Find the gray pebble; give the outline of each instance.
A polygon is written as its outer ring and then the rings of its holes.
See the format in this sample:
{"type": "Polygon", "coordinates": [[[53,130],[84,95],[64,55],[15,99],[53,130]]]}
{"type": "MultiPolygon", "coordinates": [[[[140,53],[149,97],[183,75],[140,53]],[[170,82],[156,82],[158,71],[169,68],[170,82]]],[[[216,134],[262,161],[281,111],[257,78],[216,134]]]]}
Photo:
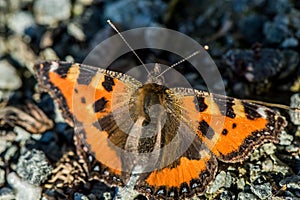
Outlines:
{"type": "Polygon", "coordinates": [[[207,191],[207,193],[212,194],[216,192],[221,188],[225,186],[226,182],[226,173],[225,171],[221,171],[216,177],[214,181],[209,187],[207,191]]]}
{"type": "Polygon", "coordinates": [[[300,190],[300,176],[298,175],[293,175],[291,176],[286,178],[280,181],[279,184],[281,187],[286,186],[287,188],[291,188],[295,190],[300,190]]]}
{"type": "Polygon", "coordinates": [[[0,89],[7,90],[15,90],[21,87],[21,80],[19,76],[17,74],[15,69],[10,63],[5,60],[1,60],[0,63],[0,89]]]}
{"type": "MultiPolygon", "coordinates": [[[[290,106],[292,108],[296,108],[300,109],[300,94],[298,93],[299,94],[295,94],[291,96],[290,101],[291,101],[290,106]]],[[[300,125],[300,112],[296,112],[293,110],[292,109],[289,113],[291,118],[291,121],[296,125],[300,125]]]]}
{"type": "Polygon", "coordinates": [[[298,40],[296,38],[292,37],[290,38],[288,38],[284,39],[282,43],[281,44],[282,47],[285,48],[290,48],[298,46],[298,40]]]}
{"type": "Polygon", "coordinates": [[[2,187],[4,188],[0,188],[0,200],[12,200],[16,199],[16,198],[12,190],[13,189],[11,189],[7,187],[2,187]]]}
{"type": "Polygon", "coordinates": [[[11,187],[15,190],[16,196],[15,200],[23,200],[27,199],[34,200],[38,200],[41,198],[42,188],[33,185],[19,178],[16,173],[13,172],[7,175],[7,181],[11,187]]]}
{"type": "Polygon", "coordinates": [[[80,193],[75,193],[74,196],[74,200],[88,200],[90,199],[86,196],[80,193]]]}
{"type": "Polygon", "coordinates": [[[259,184],[261,185],[256,184],[252,184],[250,188],[253,193],[258,197],[260,198],[258,199],[267,199],[267,198],[272,196],[272,188],[271,184],[267,182],[268,183],[259,184]]]}
{"type": "Polygon", "coordinates": [[[17,166],[17,172],[19,176],[25,179],[30,183],[35,185],[39,185],[44,182],[51,173],[52,168],[49,164],[43,152],[38,150],[32,149],[34,150],[29,151],[29,149],[24,155],[20,156],[17,166]]]}
{"type": "Polygon", "coordinates": [[[4,156],[4,160],[7,162],[15,155],[19,148],[16,146],[15,145],[8,147],[8,148],[4,156]]]}
{"type": "Polygon", "coordinates": [[[34,19],[30,12],[17,12],[9,18],[8,23],[8,27],[16,33],[19,34],[23,34],[26,28],[27,28],[31,26],[35,24],[34,19]]]}
{"type": "Polygon", "coordinates": [[[293,136],[289,134],[284,131],[280,134],[279,143],[281,145],[282,145],[286,146],[291,145],[291,144],[293,140],[293,136]]]}
{"type": "Polygon", "coordinates": [[[5,171],[4,170],[0,168],[0,187],[4,184],[6,180],[5,179],[5,171]]]}
{"type": "Polygon", "coordinates": [[[126,25],[130,28],[142,27],[143,26],[148,26],[156,22],[156,18],[157,18],[166,12],[167,6],[163,1],[159,0],[152,1],[144,0],[137,1],[133,0],[119,0],[112,3],[107,3],[104,9],[104,15],[106,19],[111,19],[113,22],[126,25]],[[152,11],[155,10],[155,12],[152,11]]]}
{"type": "Polygon", "coordinates": [[[251,200],[249,199],[253,200],[256,200],[257,199],[255,195],[250,193],[240,192],[238,195],[238,196],[237,200],[251,200]]]}
{"type": "Polygon", "coordinates": [[[280,24],[278,24],[274,22],[266,22],[263,27],[263,32],[266,38],[269,43],[279,43],[285,38],[287,31],[287,27],[280,24]]]}
{"type": "Polygon", "coordinates": [[[33,7],[37,23],[40,24],[47,25],[51,25],[55,24],[60,21],[69,19],[69,18],[71,14],[71,4],[70,0],[38,0],[34,2],[34,7],[33,7]]]}

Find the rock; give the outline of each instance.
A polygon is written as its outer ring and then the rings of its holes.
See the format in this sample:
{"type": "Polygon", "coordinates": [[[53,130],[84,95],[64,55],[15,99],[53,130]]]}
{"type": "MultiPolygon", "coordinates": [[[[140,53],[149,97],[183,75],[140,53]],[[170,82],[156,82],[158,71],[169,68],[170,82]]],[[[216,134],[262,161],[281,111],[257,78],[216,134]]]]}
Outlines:
{"type": "Polygon", "coordinates": [[[79,25],[74,23],[69,23],[67,29],[68,33],[79,41],[85,41],[86,37],[82,29],[79,25]]]}
{"type": "Polygon", "coordinates": [[[207,193],[212,194],[216,192],[221,188],[225,186],[226,182],[226,173],[225,171],[221,171],[215,178],[214,182],[210,185],[207,191],[207,193]]]}
{"type": "Polygon", "coordinates": [[[34,7],[33,7],[36,20],[38,24],[47,25],[52,25],[57,23],[60,21],[69,19],[71,15],[71,4],[70,0],[38,0],[34,2],[34,7]]]}
{"type": "Polygon", "coordinates": [[[128,28],[134,28],[138,27],[149,26],[153,23],[155,23],[162,14],[166,12],[167,6],[163,1],[159,0],[150,1],[144,0],[137,1],[133,0],[119,0],[112,3],[106,3],[104,10],[104,18],[109,19],[114,23],[122,24],[128,28]]]}
{"type": "Polygon", "coordinates": [[[237,188],[241,190],[244,190],[245,184],[246,186],[245,179],[243,178],[239,178],[238,180],[237,178],[236,185],[237,183],[237,188]]]}
{"type": "Polygon", "coordinates": [[[7,175],[7,181],[11,187],[15,190],[16,194],[16,200],[22,200],[26,199],[35,200],[39,200],[41,197],[42,188],[33,185],[19,178],[16,173],[13,172],[7,175]]]}
{"type": "Polygon", "coordinates": [[[8,143],[6,143],[8,142],[4,140],[0,140],[0,154],[2,154],[10,144],[8,143]]]}
{"type": "Polygon", "coordinates": [[[17,151],[18,151],[18,147],[14,145],[13,145],[9,147],[8,147],[6,152],[5,153],[4,157],[4,161],[9,162],[12,157],[15,156],[17,151]]]}
{"type": "Polygon", "coordinates": [[[281,42],[281,47],[286,48],[290,48],[297,47],[299,43],[297,39],[293,37],[288,38],[284,39],[282,43],[281,42]]]}
{"type": "Polygon", "coordinates": [[[34,185],[39,185],[44,182],[51,173],[52,168],[47,161],[47,160],[43,152],[38,150],[33,149],[32,151],[28,150],[24,155],[20,156],[17,166],[17,172],[19,176],[25,179],[30,183],[34,185]]]}
{"type": "Polygon", "coordinates": [[[258,184],[251,184],[251,187],[250,188],[253,193],[261,199],[267,199],[267,198],[272,196],[272,188],[271,184],[267,182],[268,183],[258,184]]]}
{"type": "Polygon", "coordinates": [[[300,176],[298,175],[293,175],[284,179],[279,182],[279,185],[282,187],[287,186],[285,187],[290,188],[296,190],[300,190],[300,176]]]}
{"type": "Polygon", "coordinates": [[[8,21],[8,27],[16,33],[21,35],[24,33],[25,29],[35,24],[34,19],[31,13],[22,11],[24,12],[18,12],[11,16],[8,21]]]}
{"type": "Polygon", "coordinates": [[[283,131],[280,135],[279,140],[279,144],[282,145],[286,146],[291,145],[291,144],[293,140],[293,136],[288,134],[286,131],[283,131]]]}
{"type": "MultiPolygon", "coordinates": [[[[5,179],[5,171],[4,170],[0,168],[0,186],[1,188],[4,184],[6,180],[5,179]]],[[[0,194],[0,198],[1,200],[1,196],[0,194]]]]}
{"type": "Polygon", "coordinates": [[[17,74],[16,70],[15,69],[10,63],[5,60],[1,60],[0,63],[0,89],[5,90],[14,90],[19,89],[22,83],[20,78],[17,74]]]}
{"type": "Polygon", "coordinates": [[[11,189],[7,187],[2,187],[4,188],[0,188],[0,200],[15,200],[16,198],[16,197],[13,192],[12,189],[11,189]]]}
{"type": "Polygon", "coordinates": [[[289,13],[291,11],[291,7],[292,7],[289,1],[287,0],[275,0],[277,1],[271,0],[267,0],[267,5],[265,5],[265,12],[269,14],[282,14],[289,13]]]}
{"type": "MultiPolygon", "coordinates": [[[[292,108],[296,108],[300,109],[300,94],[295,94],[291,96],[290,101],[291,101],[290,106],[292,108]]],[[[300,112],[294,111],[295,110],[290,110],[289,112],[291,119],[292,122],[296,125],[300,125],[300,112]]]]}
{"type": "Polygon", "coordinates": [[[6,42],[8,51],[13,59],[17,61],[28,68],[29,71],[33,73],[33,66],[37,61],[38,60],[37,57],[33,51],[29,47],[27,43],[23,41],[21,37],[16,35],[12,35],[14,36],[9,37],[6,42]]]}
{"type": "Polygon", "coordinates": [[[238,195],[238,196],[237,200],[251,200],[249,199],[253,200],[256,200],[257,199],[255,195],[250,193],[240,192],[238,195]]]}
{"type": "Polygon", "coordinates": [[[6,38],[0,36],[0,57],[1,57],[7,52],[6,43],[5,45],[6,41],[6,38]]]}
{"type": "Polygon", "coordinates": [[[222,192],[220,196],[220,200],[230,200],[235,199],[235,195],[231,192],[227,191],[223,191],[225,192],[222,192]]]}
{"type": "Polygon", "coordinates": [[[74,195],[74,200],[88,200],[90,199],[86,196],[80,193],[77,193],[77,191],[74,195]]]}
{"type": "Polygon", "coordinates": [[[274,22],[266,22],[263,27],[263,32],[266,39],[269,43],[277,43],[277,44],[281,42],[286,36],[287,32],[288,32],[287,25],[274,22]]]}
{"type": "Polygon", "coordinates": [[[263,35],[261,32],[262,27],[266,20],[266,17],[262,16],[263,15],[252,14],[241,19],[239,23],[238,24],[240,30],[247,43],[252,44],[258,41],[260,41],[263,35]],[[250,27],[252,28],[249,28],[250,27]]]}

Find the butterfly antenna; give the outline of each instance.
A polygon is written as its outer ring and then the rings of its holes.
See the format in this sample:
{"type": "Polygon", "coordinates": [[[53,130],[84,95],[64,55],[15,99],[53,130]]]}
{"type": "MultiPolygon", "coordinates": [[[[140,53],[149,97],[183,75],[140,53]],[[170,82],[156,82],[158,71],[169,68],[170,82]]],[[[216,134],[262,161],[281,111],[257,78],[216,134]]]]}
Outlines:
{"type": "Polygon", "coordinates": [[[107,20],[107,22],[117,33],[128,47],[134,54],[139,61],[144,67],[148,74],[151,76],[150,72],[147,68],[143,62],[132,47],[130,45],[123,36],[118,30],[113,23],[109,20],[107,20]]]}
{"type": "Polygon", "coordinates": [[[300,112],[300,108],[294,107],[290,107],[286,105],[278,104],[274,103],[270,103],[261,101],[253,100],[244,99],[242,100],[248,103],[252,103],[259,104],[265,106],[273,107],[282,109],[287,110],[291,110],[296,112],[300,112]]]}
{"type": "Polygon", "coordinates": [[[173,64],[168,68],[166,69],[157,76],[156,78],[158,78],[164,74],[168,71],[176,66],[177,66],[182,63],[196,55],[200,53],[200,51],[196,51],[187,57],[173,64]]]}

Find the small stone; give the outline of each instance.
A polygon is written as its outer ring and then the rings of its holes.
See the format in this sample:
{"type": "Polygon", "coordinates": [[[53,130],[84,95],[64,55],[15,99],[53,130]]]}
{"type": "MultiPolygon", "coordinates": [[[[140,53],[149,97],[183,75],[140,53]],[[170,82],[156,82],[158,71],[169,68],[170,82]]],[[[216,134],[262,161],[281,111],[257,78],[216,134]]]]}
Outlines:
{"type": "Polygon", "coordinates": [[[284,39],[282,43],[281,44],[282,47],[285,48],[292,48],[298,46],[298,44],[299,44],[297,39],[293,37],[289,38],[284,39]]]}
{"type": "Polygon", "coordinates": [[[275,153],[276,147],[273,143],[267,143],[263,145],[260,149],[260,150],[264,152],[268,155],[271,155],[275,153]]]}
{"type": "Polygon", "coordinates": [[[282,14],[289,13],[291,11],[291,7],[292,7],[289,1],[287,0],[278,0],[274,1],[272,0],[268,0],[267,3],[267,5],[265,5],[266,10],[265,11],[266,13],[271,14],[282,14]]]}
{"type": "Polygon", "coordinates": [[[4,159],[7,163],[14,155],[15,157],[15,155],[18,150],[18,146],[17,148],[14,144],[13,146],[10,146],[7,150],[4,156],[4,159]]]}
{"type": "Polygon", "coordinates": [[[242,18],[238,24],[241,32],[245,38],[246,42],[247,42],[250,44],[252,44],[260,40],[258,39],[262,38],[262,34],[261,30],[266,20],[267,19],[263,16],[255,14],[253,14],[242,18]],[[251,29],[248,28],[251,27],[251,29]]]}
{"type": "Polygon", "coordinates": [[[16,70],[15,69],[8,61],[4,60],[0,61],[0,89],[7,90],[15,90],[19,88],[20,88],[22,83],[20,78],[17,74],[16,70]]]}
{"type": "Polygon", "coordinates": [[[207,191],[207,193],[212,194],[216,192],[221,188],[225,186],[226,182],[226,173],[225,171],[221,171],[216,177],[214,181],[209,187],[207,191]]]}
{"type": "Polygon", "coordinates": [[[103,198],[106,200],[112,200],[112,196],[110,192],[104,192],[103,194],[103,198]]]}
{"type": "Polygon", "coordinates": [[[33,7],[37,23],[39,24],[46,25],[52,25],[57,23],[60,21],[69,19],[71,15],[71,4],[70,0],[38,0],[34,2],[34,7],[33,7]]]}
{"type": "MultiPolygon", "coordinates": [[[[297,94],[292,95],[290,99],[291,103],[290,102],[290,107],[293,109],[293,108],[300,109],[300,95],[299,93],[297,94]]],[[[290,110],[289,115],[290,113],[291,121],[296,125],[300,125],[300,112],[294,111],[296,110],[290,110]]]]}
{"type": "Polygon", "coordinates": [[[279,184],[281,187],[286,186],[288,188],[290,188],[296,190],[300,190],[300,176],[298,175],[293,175],[291,176],[286,178],[280,181],[279,184]]]}
{"type": "Polygon", "coordinates": [[[272,171],[273,167],[273,163],[271,159],[268,159],[262,162],[262,170],[265,171],[272,171]]]}
{"type": "Polygon", "coordinates": [[[90,199],[86,196],[80,193],[77,193],[77,191],[74,195],[74,200],[88,200],[90,199]]]}
{"type": "Polygon", "coordinates": [[[26,28],[27,28],[35,24],[34,19],[30,12],[17,12],[9,18],[8,23],[8,27],[16,33],[19,34],[23,34],[26,28]]]}
{"type": "Polygon", "coordinates": [[[46,60],[59,60],[59,58],[56,53],[52,48],[48,48],[44,49],[44,50],[40,52],[40,56],[44,58],[46,60]]]}
{"type": "Polygon", "coordinates": [[[14,130],[15,133],[17,133],[17,137],[14,139],[18,142],[25,143],[26,140],[30,139],[31,135],[30,133],[22,128],[18,127],[20,126],[15,126],[13,130],[14,130]]]}
{"type": "Polygon", "coordinates": [[[241,200],[251,200],[249,199],[253,200],[256,200],[257,198],[254,194],[242,192],[241,191],[238,195],[238,198],[236,199],[241,200]]]}
{"type": "Polygon", "coordinates": [[[258,184],[251,184],[251,187],[250,188],[253,193],[261,199],[265,199],[272,196],[272,188],[271,184],[267,182],[268,183],[258,184]]]}
{"type": "Polygon", "coordinates": [[[220,196],[220,200],[230,200],[235,199],[235,195],[231,192],[227,191],[223,191],[225,192],[222,192],[220,196]]]}
{"type": "Polygon", "coordinates": [[[250,180],[253,181],[257,179],[260,175],[261,173],[261,169],[260,165],[256,164],[255,165],[250,163],[249,165],[250,171],[250,180]]]}
{"type": "Polygon", "coordinates": [[[6,142],[8,141],[3,140],[0,140],[0,154],[4,152],[9,145],[10,144],[6,142]]]}
{"type": "Polygon", "coordinates": [[[155,23],[157,19],[161,16],[166,13],[167,9],[167,5],[164,1],[158,0],[151,1],[145,0],[136,1],[134,0],[119,0],[117,1],[113,1],[113,3],[106,3],[104,10],[104,17],[116,23],[128,26],[128,28],[133,28],[145,26],[149,26],[153,23],[155,23]]]}
{"type": "Polygon", "coordinates": [[[287,152],[291,153],[295,153],[300,152],[299,146],[295,144],[293,144],[286,146],[285,150],[286,148],[287,152]]]}
{"type": "Polygon", "coordinates": [[[20,156],[17,166],[17,172],[19,176],[25,179],[30,183],[35,185],[39,185],[44,182],[51,173],[52,168],[47,161],[47,159],[42,151],[37,150],[33,149],[32,151],[28,150],[24,155],[20,156]]]}
{"type": "Polygon", "coordinates": [[[87,5],[89,5],[93,3],[93,0],[77,0],[76,3],[78,3],[82,4],[86,6],[87,5]]]}
{"type": "Polygon", "coordinates": [[[234,179],[228,171],[226,174],[225,180],[225,184],[224,187],[226,188],[230,188],[232,183],[233,181],[234,183],[234,179]]]}
{"type": "Polygon", "coordinates": [[[241,190],[244,190],[244,188],[246,184],[244,178],[239,178],[238,180],[237,178],[236,185],[237,183],[237,188],[241,190]]]}
{"type": "Polygon", "coordinates": [[[27,199],[34,200],[38,200],[41,198],[42,188],[34,185],[30,184],[27,182],[18,177],[16,173],[13,172],[7,175],[7,181],[11,187],[15,189],[16,195],[16,200],[22,200],[27,199]]]}
{"type": "Polygon", "coordinates": [[[70,23],[67,28],[69,34],[75,38],[79,41],[83,41],[87,38],[86,37],[81,27],[78,27],[80,26],[74,23],[70,23]]]}
{"type": "Polygon", "coordinates": [[[13,192],[13,190],[7,187],[2,187],[4,188],[0,188],[0,200],[15,200],[16,198],[16,197],[13,192]]]}
{"type": "MultiPolygon", "coordinates": [[[[5,171],[4,170],[0,168],[0,187],[4,184],[6,180],[5,179],[5,171]]],[[[0,198],[1,200],[1,195],[0,198]]]]}
{"type": "Polygon", "coordinates": [[[27,43],[23,41],[24,40],[20,37],[16,35],[12,35],[12,36],[8,38],[6,44],[7,44],[7,48],[9,52],[11,57],[23,65],[27,67],[30,72],[34,73],[33,71],[33,67],[37,60],[39,60],[33,51],[29,47],[27,43]]]}
{"type": "Polygon", "coordinates": [[[279,143],[281,145],[282,145],[286,146],[291,145],[291,144],[293,140],[293,136],[289,134],[285,131],[284,131],[280,134],[279,143]]]}
{"type": "Polygon", "coordinates": [[[0,36],[0,57],[1,57],[7,52],[6,43],[5,45],[6,41],[6,38],[0,36]]]}
{"type": "Polygon", "coordinates": [[[270,43],[279,43],[285,38],[287,31],[287,27],[280,24],[278,24],[274,22],[266,22],[263,27],[263,32],[265,36],[267,41],[270,43]]]}

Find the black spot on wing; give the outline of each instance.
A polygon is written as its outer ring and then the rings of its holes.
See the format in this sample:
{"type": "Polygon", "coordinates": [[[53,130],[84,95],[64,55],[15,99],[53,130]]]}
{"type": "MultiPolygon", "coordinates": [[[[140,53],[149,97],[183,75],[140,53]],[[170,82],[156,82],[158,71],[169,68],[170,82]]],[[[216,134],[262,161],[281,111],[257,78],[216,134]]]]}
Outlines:
{"type": "Polygon", "coordinates": [[[66,78],[69,70],[73,64],[72,63],[64,62],[60,62],[59,65],[59,67],[55,70],[55,74],[56,73],[62,78],[66,78]]]}
{"type": "Polygon", "coordinates": [[[228,134],[228,130],[227,129],[223,129],[222,132],[223,135],[227,135],[228,134]]]}
{"type": "Polygon", "coordinates": [[[112,91],[112,88],[115,84],[113,78],[105,75],[105,79],[102,83],[102,85],[105,89],[105,90],[109,92],[112,91]]]}
{"type": "Polygon", "coordinates": [[[244,110],[247,118],[251,120],[253,120],[257,118],[261,118],[262,117],[261,114],[260,115],[257,111],[258,107],[259,106],[251,104],[244,102],[242,102],[243,106],[244,106],[244,110]]]}
{"type": "Polygon", "coordinates": [[[237,124],[235,123],[232,124],[232,129],[235,129],[237,126],[237,124]]]}
{"type": "Polygon", "coordinates": [[[205,103],[205,98],[203,97],[196,96],[194,99],[194,101],[197,111],[201,112],[205,111],[208,107],[205,103]]]}
{"type": "Polygon", "coordinates": [[[84,105],[86,102],[86,101],[85,97],[81,97],[81,101],[84,105]]]}
{"type": "Polygon", "coordinates": [[[215,98],[213,99],[216,104],[217,104],[222,115],[226,116],[233,119],[234,117],[235,119],[236,114],[235,114],[233,109],[234,101],[233,103],[234,99],[232,98],[226,98],[222,99],[218,98],[215,98]]]}
{"type": "Polygon", "coordinates": [[[79,83],[77,84],[89,85],[91,81],[97,72],[97,68],[93,68],[91,67],[87,68],[81,65],[80,70],[79,76],[77,82],[79,83]]]}
{"type": "Polygon", "coordinates": [[[94,105],[94,110],[95,112],[99,112],[103,111],[106,106],[106,105],[108,101],[103,97],[99,99],[94,103],[93,107],[94,105]]]}
{"type": "Polygon", "coordinates": [[[215,133],[214,132],[207,122],[203,120],[200,122],[199,123],[198,130],[202,131],[201,132],[206,138],[211,139],[212,139],[215,133]]]}

